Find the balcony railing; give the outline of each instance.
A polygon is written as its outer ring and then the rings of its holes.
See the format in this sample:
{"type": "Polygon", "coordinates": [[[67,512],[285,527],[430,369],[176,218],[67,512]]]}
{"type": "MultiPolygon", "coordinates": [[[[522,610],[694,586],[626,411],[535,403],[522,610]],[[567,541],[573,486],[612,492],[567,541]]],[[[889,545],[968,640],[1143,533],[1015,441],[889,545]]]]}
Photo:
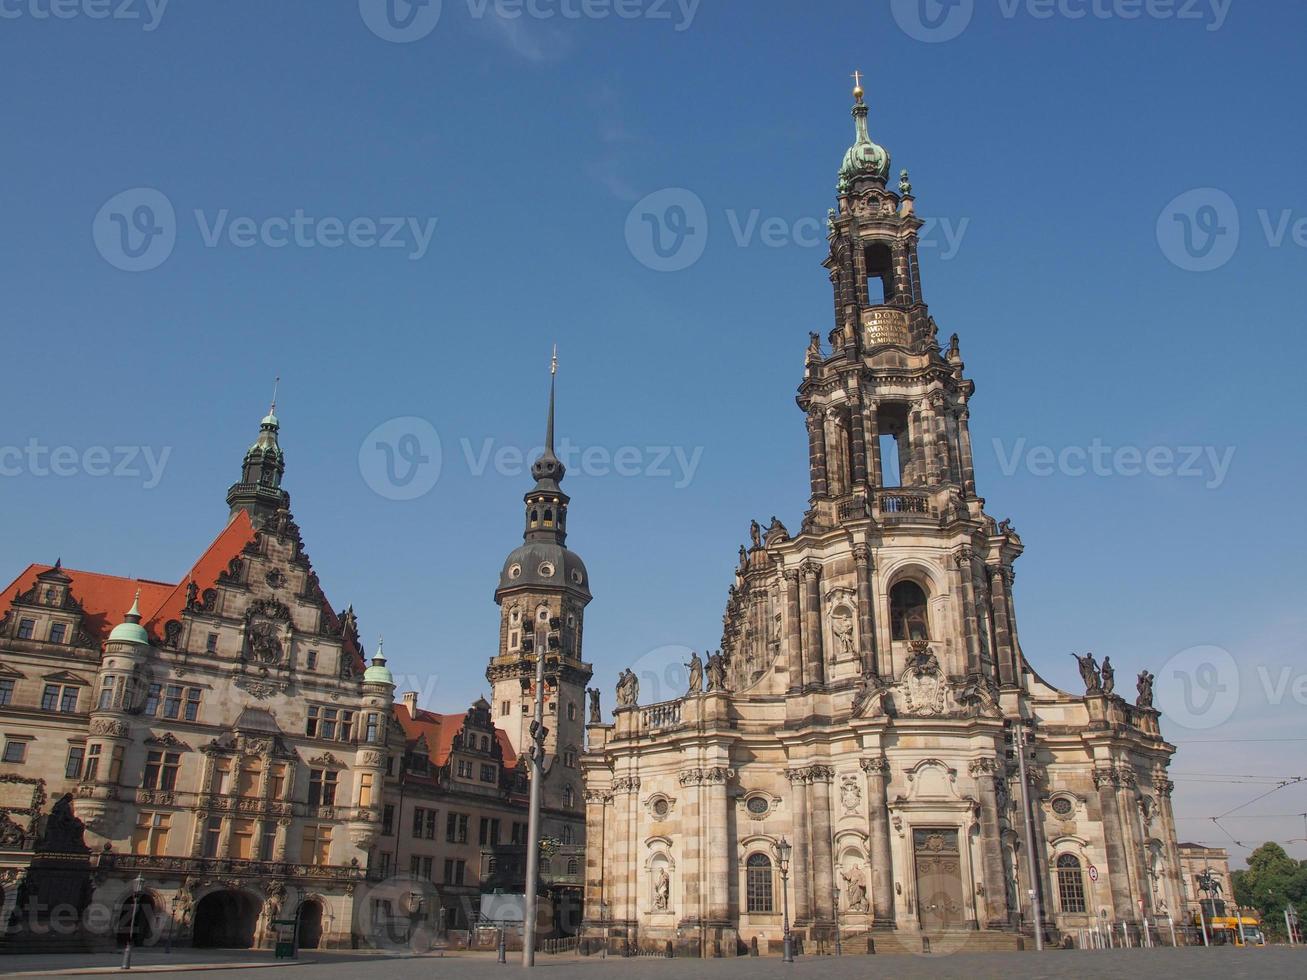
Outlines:
{"type": "Polygon", "coordinates": [[[310,865],[297,863],[249,860],[244,859],[138,855],[104,851],[98,856],[97,863],[99,869],[147,874],[200,875],[219,877],[247,877],[263,879],[286,878],[356,881],[364,879],[366,872],[361,865],[310,865]]]}
{"type": "Polygon", "coordinates": [[[678,726],[681,722],[681,709],[682,703],[680,699],[647,706],[642,712],[642,724],[645,729],[668,728],[678,726]]]}
{"type": "Polygon", "coordinates": [[[893,490],[881,491],[877,496],[877,508],[882,519],[893,520],[905,520],[930,519],[935,515],[929,492],[915,491],[900,488],[893,490]]]}

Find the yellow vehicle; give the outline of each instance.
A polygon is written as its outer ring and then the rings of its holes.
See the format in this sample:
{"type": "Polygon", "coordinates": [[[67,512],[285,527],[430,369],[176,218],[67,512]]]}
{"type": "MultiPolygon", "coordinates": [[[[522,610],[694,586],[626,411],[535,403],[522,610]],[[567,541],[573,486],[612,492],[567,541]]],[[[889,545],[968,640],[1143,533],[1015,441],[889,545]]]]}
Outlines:
{"type": "Polygon", "coordinates": [[[1205,899],[1200,902],[1201,912],[1195,915],[1195,926],[1205,931],[1209,945],[1266,946],[1266,940],[1261,928],[1260,917],[1254,912],[1229,906],[1221,899],[1205,899]]]}

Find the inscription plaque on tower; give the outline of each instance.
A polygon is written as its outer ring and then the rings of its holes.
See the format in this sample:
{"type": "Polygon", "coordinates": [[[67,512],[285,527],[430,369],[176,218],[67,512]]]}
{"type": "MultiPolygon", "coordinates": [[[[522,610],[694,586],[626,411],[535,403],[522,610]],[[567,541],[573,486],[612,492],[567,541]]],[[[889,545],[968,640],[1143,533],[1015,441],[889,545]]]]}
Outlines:
{"type": "Polygon", "coordinates": [[[864,335],[864,346],[895,345],[908,346],[910,339],[908,316],[904,311],[891,308],[879,307],[864,310],[862,316],[864,335]]]}

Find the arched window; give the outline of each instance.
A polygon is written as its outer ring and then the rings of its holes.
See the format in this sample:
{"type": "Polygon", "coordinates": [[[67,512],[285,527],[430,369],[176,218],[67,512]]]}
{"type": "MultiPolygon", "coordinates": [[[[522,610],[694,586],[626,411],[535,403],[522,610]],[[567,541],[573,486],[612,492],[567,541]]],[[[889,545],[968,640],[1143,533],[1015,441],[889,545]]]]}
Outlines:
{"type": "Polygon", "coordinates": [[[579,865],[577,859],[569,859],[567,866],[567,874],[570,876],[576,876],[579,872],[579,865]]]}
{"type": "Polygon", "coordinates": [[[892,636],[894,640],[928,639],[929,635],[926,592],[916,582],[905,580],[896,584],[890,591],[890,601],[892,636]]]}
{"type": "Polygon", "coordinates": [[[749,856],[746,862],[746,889],[747,911],[751,913],[772,913],[774,909],[772,864],[769,857],[762,853],[754,853],[749,856]]]}
{"type": "Polygon", "coordinates": [[[1081,861],[1074,854],[1063,854],[1057,858],[1056,864],[1059,896],[1062,912],[1067,913],[1086,913],[1086,903],[1081,861]]]}
{"type": "Polygon", "coordinates": [[[564,786],[563,793],[563,807],[571,809],[574,805],[575,800],[573,787],[569,784],[564,786]]]}

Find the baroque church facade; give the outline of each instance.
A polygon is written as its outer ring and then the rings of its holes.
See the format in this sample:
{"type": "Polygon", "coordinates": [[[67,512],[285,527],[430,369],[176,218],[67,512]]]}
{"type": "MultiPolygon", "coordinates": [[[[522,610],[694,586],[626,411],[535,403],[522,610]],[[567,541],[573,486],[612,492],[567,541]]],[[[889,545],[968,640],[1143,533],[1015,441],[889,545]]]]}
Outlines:
{"type": "Polygon", "coordinates": [[[1111,662],[1082,658],[1085,695],[1063,693],[1042,680],[1021,648],[1013,599],[1013,565],[1024,547],[1011,523],[990,517],[976,485],[968,421],[975,384],[967,378],[957,335],[942,346],[926,303],[918,254],[919,216],[906,170],[891,188],[889,154],[870,138],[861,86],[854,90],[855,139],[839,171],[837,208],[830,210],[828,272],[835,299],[827,347],[812,333],[796,400],[806,419],[811,497],[799,529],[755,524],[730,586],[720,653],[691,663],[688,694],[662,704],[640,705],[637,675],[623,672],[612,723],[591,724],[585,757],[587,830],[586,936],[618,947],[675,948],[691,955],[733,955],[752,939],[777,945],[788,920],[799,939],[879,935],[921,950],[921,938],[1013,945],[1039,927],[1050,937],[1104,920],[1137,927],[1183,909],[1168,767],[1175,748],[1162,738],[1148,674],[1140,676],[1135,704],[1117,695],[1111,662]]]}

